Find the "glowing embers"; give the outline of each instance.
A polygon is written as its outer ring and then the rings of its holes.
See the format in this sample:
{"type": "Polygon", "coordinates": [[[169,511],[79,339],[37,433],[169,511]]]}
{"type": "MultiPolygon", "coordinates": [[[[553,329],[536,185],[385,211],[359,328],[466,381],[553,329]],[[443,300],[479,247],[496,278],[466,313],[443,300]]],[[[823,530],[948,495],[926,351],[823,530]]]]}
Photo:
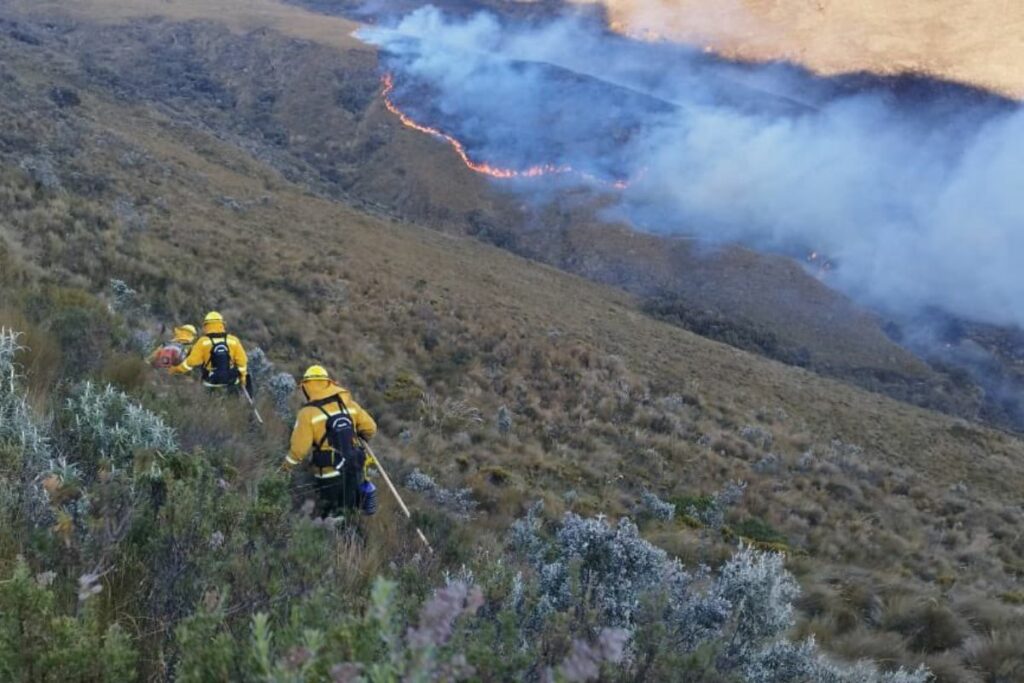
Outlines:
{"type": "Polygon", "coordinates": [[[591,174],[576,170],[568,165],[546,164],[533,165],[522,169],[516,169],[496,166],[483,162],[474,161],[469,155],[463,143],[455,137],[436,128],[418,122],[401,110],[392,99],[394,88],[394,79],[391,73],[385,73],[382,77],[382,97],[386,108],[399,119],[402,124],[411,129],[437,137],[445,141],[452,147],[469,170],[498,179],[524,179],[555,175],[573,175],[609,187],[620,190],[628,187],[628,180],[603,180],[591,174]]]}

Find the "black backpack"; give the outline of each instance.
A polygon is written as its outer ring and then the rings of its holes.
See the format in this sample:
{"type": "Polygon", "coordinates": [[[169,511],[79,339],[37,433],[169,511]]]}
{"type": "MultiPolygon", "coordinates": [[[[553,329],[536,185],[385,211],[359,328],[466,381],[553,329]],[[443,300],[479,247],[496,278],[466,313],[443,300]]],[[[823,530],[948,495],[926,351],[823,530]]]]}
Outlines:
{"type": "Polygon", "coordinates": [[[232,361],[226,334],[211,334],[206,336],[211,340],[213,345],[210,352],[210,357],[203,370],[204,374],[203,378],[207,383],[215,385],[229,385],[237,382],[239,374],[232,361]]]}
{"type": "Polygon", "coordinates": [[[319,409],[327,418],[324,435],[314,446],[312,457],[312,464],[320,469],[334,467],[339,471],[343,480],[341,502],[344,508],[358,508],[361,504],[361,487],[364,481],[365,449],[358,445],[358,435],[352,418],[340,395],[334,395],[305,404],[319,409]],[[337,403],[341,412],[331,414],[326,410],[325,406],[337,403]]]}
{"type": "Polygon", "coordinates": [[[327,417],[324,435],[314,446],[313,464],[318,467],[357,468],[361,469],[365,461],[365,451],[359,447],[354,422],[340,395],[335,395],[307,403],[305,405],[315,407],[327,417]],[[341,408],[339,412],[331,414],[324,407],[335,403],[341,408]]]}

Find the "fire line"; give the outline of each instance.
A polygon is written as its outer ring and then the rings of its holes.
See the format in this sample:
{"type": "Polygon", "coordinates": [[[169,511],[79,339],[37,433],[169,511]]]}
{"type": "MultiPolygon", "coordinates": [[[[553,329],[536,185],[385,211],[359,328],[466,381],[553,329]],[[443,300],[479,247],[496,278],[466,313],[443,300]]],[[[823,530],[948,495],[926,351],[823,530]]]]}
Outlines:
{"type": "Polygon", "coordinates": [[[522,169],[516,169],[494,166],[484,162],[474,161],[469,155],[463,143],[453,136],[433,127],[418,122],[405,113],[396,105],[391,96],[395,87],[392,74],[386,72],[382,77],[382,98],[386,108],[406,127],[441,139],[449,144],[468,168],[474,172],[498,179],[511,179],[534,178],[550,175],[576,174],[587,179],[609,184],[617,189],[623,189],[627,183],[621,180],[612,182],[602,181],[587,173],[579,172],[567,165],[541,164],[522,169]]]}

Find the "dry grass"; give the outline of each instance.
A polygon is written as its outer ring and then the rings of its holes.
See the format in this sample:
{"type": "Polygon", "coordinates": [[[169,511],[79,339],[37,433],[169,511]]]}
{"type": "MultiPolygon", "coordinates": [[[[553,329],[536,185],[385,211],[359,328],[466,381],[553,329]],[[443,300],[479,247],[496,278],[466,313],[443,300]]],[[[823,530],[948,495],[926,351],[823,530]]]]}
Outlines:
{"type": "Polygon", "coordinates": [[[881,73],[921,72],[995,89],[1013,97],[1024,97],[1024,80],[1018,67],[1024,54],[1016,37],[1024,30],[1024,6],[1017,2],[988,3],[984,0],[820,0],[809,2],[794,0],[744,0],[714,4],[688,0],[599,0],[611,8],[611,20],[633,33],[649,29],[661,35],[713,47],[716,51],[752,60],[791,60],[827,75],[865,70],[881,73]]]}
{"type": "Polygon", "coordinates": [[[162,17],[178,21],[200,20],[213,18],[235,31],[246,32],[261,29],[270,29],[297,38],[314,41],[331,47],[349,49],[364,45],[351,36],[358,24],[336,17],[329,17],[306,11],[276,0],[116,0],[77,0],[72,3],[48,0],[15,1],[10,4],[29,13],[48,16],[58,12],[79,18],[111,23],[117,23],[137,18],[162,17]]]}
{"type": "MultiPolygon", "coordinates": [[[[372,101],[379,86],[377,55],[359,43],[322,42],[312,35],[300,45],[288,35],[262,30],[243,36],[227,32],[222,23],[239,28],[238,4],[212,5],[206,18],[219,20],[217,24],[150,22],[79,32],[74,52],[104,64],[134,89],[138,97],[161,102],[230,138],[242,131],[250,148],[255,147],[291,178],[301,177],[310,186],[417,223],[451,233],[471,233],[602,282],[623,286],[643,297],[661,291],[676,297],[684,308],[727,321],[718,340],[741,339],[752,336],[770,339],[766,354],[903,398],[943,400],[952,413],[971,416],[977,410],[965,392],[942,382],[938,374],[886,337],[879,324],[791,261],[733,248],[708,256],[686,241],[639,234],[623,226],[606,225],[599,217],[602,200],[573,197],[572,206],[530,207],[463,167],[446,143],[420,133],[393,127],[393,118],[372,101]],[[196,71],[227,87],[234,105],[227,109],[192,96],[190,82],[175,82],[185,88],[161,87],[179,71],[196,71]],[[544,230],[529,229],[530,225],[550,226],[544,230]]],[[[177,20],[201,11],[194,3],[141,3],[128,14],[123,3],[92,0],[77,8],[79,18],[95,13],[110,21],[153,15],[177,20]]],[[[305,22],[311,16],[301,9],[276,6],[290,25],[305,22]]],[[[279,24],[242,13],[253,26],[275,27],[279,24]]],[[[92,77],[80,77],[84,91],[92,89],[92,77]]]]}
{"type": "MultiPolygon", "coordinates": [[[[1024,441],[888,399],[698,337],[643,315],[634,297],[473,241],[389,220],[311,194],[232,144],[145,106],[129,106],[96,90],[68,120],[80,137],[79,171],[106,184],[92,195],[75,188],[59,194],[38,188],[7,162],[0,195],[0,238],[48,278],[103,291],[110,276],[135,286],[167,322],[196,321],[208,308],[219,308],[245,343],[260,345],[282,369],[296,372],[313,360],[327,364],[381,420],[381,452],[397,480],[417,465],[447,487],[471,486],[484,512],[466,526],[427,516],[428,531],[450,540],[448,562],[472,555],[479,538],[491,537],[530,500],[543,497],[551,511],[626,513],[646,488],[666,497],[708,495],[734,479],[749,481],[748,495],[726,520],[733,525],[754,517],[782,533],[794,553],[790,561],[811,597],[804,629],[843,654],[922,660],[950,646],[959,666],[1013,670],[1013,633],[1020,632],[1020,607],[992,602],[1016,589],[1024,569],[1019,493],[1024,487],[1024,441]],[[465,419],[448,426],[420,420],[416,400],[394,389],[412,385],[457,407],[465,419]],[[132,231],[110,215],[109,205],[126,195],[149,217],[147,230],[132,231]],[[768,454],[739,436],[745,424],[772,430],[776,466],[761,465],[768,454]],[[503,404],[514,414],[511,433],[500,434],[494,417],[503,404]],[[123,165],[126,152],[144,160],[136,167],[123,165]]],[[[289,426],[273,418],[264,432],[255,432],[242,402],[195,410],[206,399],[192,384],[150,378],[139,392],[174,415],[183,444],[225,451],[241,480],[252,480],[280,458],[289,426]]],[[[416,552],[407,528],[387,513],[368,523],[381,549],[340,549],[339,567],[378,570],[393,552],[416,552]]],[[[730,548],[719,536],[682,524],[650,530],[664,546],[692,561],[718,562],[730,548]]],[[[61,81],[34,61],[13,56],[3,64],[27,82],[61,81]]],[[[379,111],[368,123],[405,144],[427,145],[423,138],[407,138],[379,111]]],[[[10,91],[5,108],[36,97],[28,88],[10,91]]],[[[33,135],[53,135],[53,121],[39,116],[33,135]]],[[[134,383],[130,369],[110,367],[108,371],[134,383]]]]}

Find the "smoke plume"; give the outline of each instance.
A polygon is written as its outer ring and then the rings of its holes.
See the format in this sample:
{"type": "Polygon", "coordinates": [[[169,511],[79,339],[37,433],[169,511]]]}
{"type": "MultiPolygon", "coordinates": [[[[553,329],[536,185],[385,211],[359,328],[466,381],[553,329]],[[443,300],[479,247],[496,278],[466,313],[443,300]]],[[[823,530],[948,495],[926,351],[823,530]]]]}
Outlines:
{"type": "Polygon", "coordinates": [[[591,184],[599,191],[617,193],[613,213],[646,231],[695,235],[708,244],[736,243],[799,255],[815,249],[833,262],[828,282],[862,303],[902,316],[933,308],[970,320],[1024,327],[1024,200],[1024,112],[1019,105],[964,89],[910,79],[888,83],[863,77],[820,79],[787,65],[750,65],[725,62],[683,46],[635,41],[612,33],[590,21],[567,17],[541,24],[513,25],[485,13],[457,21],[428,6],[407,16],[391,28],[363,29],[360,37],[383,48],[387,68],[395,74],[394,97],[403,110],[459,139],[471,158],[507,166],[552,165],[576,170],[543,180],[512,181],[512,188],[528,194],[561,183],[591,184]]]}

